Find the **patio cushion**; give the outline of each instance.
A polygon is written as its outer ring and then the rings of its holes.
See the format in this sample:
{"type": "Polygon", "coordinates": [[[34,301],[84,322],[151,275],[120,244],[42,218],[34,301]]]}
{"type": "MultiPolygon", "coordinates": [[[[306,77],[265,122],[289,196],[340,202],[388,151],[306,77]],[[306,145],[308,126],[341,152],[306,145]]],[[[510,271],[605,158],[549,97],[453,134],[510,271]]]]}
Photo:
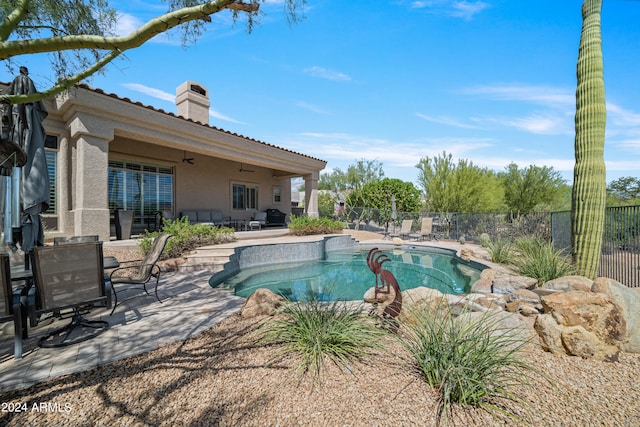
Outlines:
{"type": "Polygon", "coordinates": [[[212,222],[212,215],[211,211],[207,210],[198,210],[197,213],[197,221],[199,222],[203,222],[208,223],[212,222]]]}

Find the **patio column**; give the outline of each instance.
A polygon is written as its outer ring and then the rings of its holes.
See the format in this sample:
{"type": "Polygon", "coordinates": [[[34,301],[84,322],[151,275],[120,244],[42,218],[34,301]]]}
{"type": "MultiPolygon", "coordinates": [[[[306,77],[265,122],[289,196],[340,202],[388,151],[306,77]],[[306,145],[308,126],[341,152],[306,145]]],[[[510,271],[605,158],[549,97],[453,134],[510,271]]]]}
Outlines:
{"type": "Polygon", "coordinates": [[[311,174],[304,176],[305,184],[305,213],[310,217],[319,217],[318,200],[318,189],[319,171],[316,171],[311,174]]]}
{"type": "Polygon", "coordinates": [[[74,220],[74,226],[73,231],[75,235],[84,235],[97,234],[102,241],[110,241],[110,213],[108,207],[108,153],[109,143],[114,137],[114,131],[112,123],[87,114],[78,113],[69,123],[70,134],[74,151],[73,158],[73,167],[74,173],[72,181],[73,197],[72,212],[74,220]]]}

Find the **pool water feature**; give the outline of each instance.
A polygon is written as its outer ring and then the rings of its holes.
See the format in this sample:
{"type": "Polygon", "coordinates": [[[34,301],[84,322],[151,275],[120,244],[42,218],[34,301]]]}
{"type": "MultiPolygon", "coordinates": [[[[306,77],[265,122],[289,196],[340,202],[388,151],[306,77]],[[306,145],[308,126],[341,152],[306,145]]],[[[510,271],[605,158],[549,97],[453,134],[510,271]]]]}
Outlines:
{"type": "MultiPolygon", "coordinates": [[[[238,273],[218,284],[211,285],[232,289],[237,296],[247,297],[258,288],[266,288],[293,301],[316,299],[328,301],[341,300],[362,300],[365,292],[375,284],[375,277],[366,264],[367,250],[352,249],[327,252],[323,259],[301,262],[282,263],[243,268],[238,273]]],[[[459,258],[450,250],[410,247],[412,248],[380,248],[392,261],[384,264],[384,268],[391,272],[396,278],[402,290],[423,286],[435,289],[447,294],[459,294],[468,293],[472,284],[480,277],[481,269],[485,266],[475,263],[467,263],[459,258]]]]}

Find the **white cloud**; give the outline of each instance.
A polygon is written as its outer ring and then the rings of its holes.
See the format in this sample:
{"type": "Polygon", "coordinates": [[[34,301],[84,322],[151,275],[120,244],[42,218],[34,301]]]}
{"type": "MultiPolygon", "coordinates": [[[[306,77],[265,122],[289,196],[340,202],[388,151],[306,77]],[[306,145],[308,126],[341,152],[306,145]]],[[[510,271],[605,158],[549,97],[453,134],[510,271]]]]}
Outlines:
{"type": "MultiPolygon", "coordinates": [[[[160,100],[170,102],[175,106],[175,94],[169,93],[161,90],[136,83],[126,83],[121,85],[129,89],[160,100]]],[[[246,124],[244,123],[225,115],[213,109],[209,109],[209,116],[219,120],[239,124],[246,124]]]]}
{"type": "Polygon", "coordinates": [[[313,66],[304,69],[304,72],[314,77],[321,78],[329,80],[338,81],[352,81],[351,77],[346,74],[321,67],[317,66],[313,66]]]}
{"type": "Polygon", "coordinates": [[[476,2],[462,1],[456,1],[452,3],[453,10],[450,16],[460,17],[466,20],[470,20],[477,14],[481,12],[490,6],[489,4],[481,1],[476,2]]]}
{"type": "Polygon", "coordinates": [[[116,26],[114,36],[122,36],[127,35],[139,28],[143,23],[140,19],[128,13],[118,12],[116,26]]]}
{"type": "Polygon", "coordinates": [[[444,14],[452,17],[461,18],[468,20],[472,19],[479,13],[490,7],[490,4],[482,1],[461,1],[441,0],[423,1],[417,0],[410,3],[410,7],[414,9],[427,9],[432,13],[444,14]]]}
{"type": "Polygon", "coordinates": [[[546,86],[529,85],[519,84],[507,84],[505,85],[484,85],[467,88],[460,90],[461,93],[473,95],[485,95],[490,99],[508,101],[516,101],[533,103],[543,105],[551,108],[575,110],[575,95],[572,91],[561,88],[557,88],[546,86]]]}
{"type": "Polygon", "coordinates": [[[446,150],[455,157],[465,158],[465,154],[491,146],[494,141],[488,138],[434,138],[417,141],[398,141],[341,133],[309,133],[302,133],[292,141],[288,142],[287,146],[295,146],[297,150],[315,151],[312,155],[329,161],[338,167],[343,167],[342,163],[351,164],[355,159],[379,160],[387,167],[414,167],[421,158],[427,156],[435,156],[446,150]]]}
{"type": "Polygon", "coordinates": [[[161,90],[149,87],[141,84],[135,83],[125,83],[121,85],[129,89],[163,101],[175,102],[175,95],[161,90]]]}
{"type": "Polygon", "coordinates": [[[306,109],[315,113],[323,115],[330,115],[331,113],[327,111],[316,105],[302,101],[298,101],[295,105],[301,108],[306,109]]]}
{"type": "Polygon", "coordinates": [[[458,119],[452,117],[446,116],[431,116],[420,113],[416,113],[416,116],[426,121],[438,124],[460,128],[467,129],[479,129],[478,126],[466,123],[458,119]]]}

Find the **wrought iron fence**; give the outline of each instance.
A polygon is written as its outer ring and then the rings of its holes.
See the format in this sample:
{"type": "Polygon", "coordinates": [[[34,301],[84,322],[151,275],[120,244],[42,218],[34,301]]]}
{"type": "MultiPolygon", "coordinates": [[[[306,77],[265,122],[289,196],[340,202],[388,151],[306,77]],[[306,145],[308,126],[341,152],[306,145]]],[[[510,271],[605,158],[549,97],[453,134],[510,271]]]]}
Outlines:
{"type": "MultiPolygon", "coordinates": [[[[392,232],[398,230],[403,219],[413,219],[414,232],[419,230],[421,217],[433,217],[433,231],[440,238],[458,240],[463,236],[467,242],[479,243],[482,234],[487,234],[492,241],[501,238],[513,240],[521,236],[536,235],[553,242],[555,247],[571,252],[571,212],[532,212],[519,214],[412,212],[395,212],[363,207],[346,207],[341,218],[355,228],[378,232],[388,231],[392,232]]],[[[611,278],[630,287],[640,287],[640,206],[606,208],[602,255],[599,275],[611,278]]]]}

